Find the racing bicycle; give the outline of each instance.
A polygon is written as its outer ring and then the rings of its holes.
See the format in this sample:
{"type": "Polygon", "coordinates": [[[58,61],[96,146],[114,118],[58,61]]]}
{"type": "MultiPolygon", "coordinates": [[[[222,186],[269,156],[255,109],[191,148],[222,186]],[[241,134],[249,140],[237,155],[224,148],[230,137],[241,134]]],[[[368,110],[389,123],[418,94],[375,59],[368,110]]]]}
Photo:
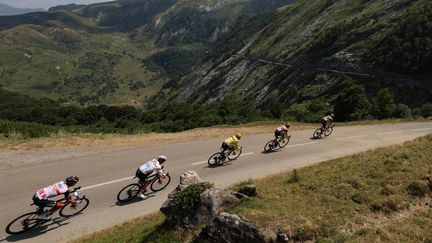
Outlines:
{"type": "Polygon", "coordinates": [[[333,124],[328,124],[330,125],[327,125],[324,131],[320,128],[316,129],[313,134],[313,138],[317,139],[319,138],[323,138],[328,136],[332,133],[333,129],[333,124]]]}
{"type": "MultiPolygon", "coordinates": [[[[50,220],[40,219],[38,216],[45,212],[44,207],[40,207],[38,206],[37,210],[20,216],[7,225],[6,230],[7,234],[18,234],[26,232],[50,220]]],[[[59,214],[62,217],[68,218],[79,214],[88,207],[89,203],[89,199],[85,196],[79,197],[81,187],[77,187],[72,190],[70,194],[72,198],[77,203],[73,204],[67,202],[64,198],[56,201],[59,202],[63,202],[64,206],[60,209],[59,214]]],[[[35,204],[33,203],[31,206],[35,204]]]]}
{"type": "Polygon", "coordinates": [[[289,142],[291,137],[292,136],[287,134],[287,131],[284,131],[280,137],[273,139],[266,143],[264,150],[265,152],[269,152],[274,150],[278,148],[278,147],[281,148],[285,147],[289,142]]]}
{"type": "Polygon", "coordinates": [[[223,163],[227,161],[231,161],[236,159],[241,155],[242,151],[242,147],[238,146],[236,146],[231,149],[223,150],[225,149],[221,148],[221,151],[214,154],[208,159],[208,165],[211,166],[215,166],[223,163]]]}
{"type": "MultiPolygon", "coordinates": [[[[137,196],[141,190],[144,184],[141,180],[137,180],[139,181],[137,183],[133,183],[126,186],[121,190],[120,191],[117,196],[117,200],[120,202],[127,202],[137,197],[137,196]]],[[[154,173],[148,177],[148,180],[151,180],[150,189],[154,192],[160,191],[167,187],[171,180],[169,173],[164,174],[165,178],[161,179],[159,178],[157,173],[154,173]]],[[[136,176],[133,178],[137,178],[136,176]]]]}

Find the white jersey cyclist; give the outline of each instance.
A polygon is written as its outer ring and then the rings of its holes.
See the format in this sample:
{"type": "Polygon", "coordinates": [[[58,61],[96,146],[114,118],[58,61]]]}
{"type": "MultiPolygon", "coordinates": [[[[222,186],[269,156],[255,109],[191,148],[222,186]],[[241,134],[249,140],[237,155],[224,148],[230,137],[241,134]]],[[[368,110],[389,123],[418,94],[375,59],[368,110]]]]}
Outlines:
{"type": "Polygon", "coordinates": [[[46,199],[54,197],[59,195],[64,194],[68,191],[68,187],[64,181],[60,181],[60,182],[55,183],[46,187],[39,189],[36,193],[36,197],[42,200],[42,199],[46,199]]]}
{"type": "Polygon", "coordinates": [[[168,158],[164,155],[160,155],[157,159],[154,159],[150,160],[139,167],[136,172],[136,178],[137,176],[140,180],[140,184],[141,182],[142,184],[141,188],[138,195],[138,197],[145,199],[149,197],[143,194],[146,190],[146,188],[151,182],[151,180],[149,180],[149,176],[154,172],[157,172],[157,176],[161,179],[165,178],[165,176],[163,173],[161,164],[163,164],[167,159],[168,158]]]}
{"type": "Polygon", "coordinates": [[[143,174],[147,174],[154,171],[158,171],[158,172],[162,170],[162,168],[158,160],[154,159],[152,159],[139,167],[139,169],[143,174]]]}

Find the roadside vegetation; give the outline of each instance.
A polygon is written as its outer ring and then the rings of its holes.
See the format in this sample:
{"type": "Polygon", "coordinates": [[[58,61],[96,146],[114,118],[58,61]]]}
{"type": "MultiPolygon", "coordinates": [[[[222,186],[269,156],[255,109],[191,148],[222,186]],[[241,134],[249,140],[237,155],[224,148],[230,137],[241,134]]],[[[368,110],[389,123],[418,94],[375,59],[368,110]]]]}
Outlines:
{"type": "MultiPolygon", "coordinates": [[[[235,95],[229,95],[221,100],[208,104],[171,103],[158,108],[144,110],[131,106],[114,106],[102,105],[82,107],[78,106],[65,106],[47,98],[39,99],[0,89],[0,134],[3,139],[12,138],[30,138],[45,137],[57,134],[103,133],[108,134],[133,134],[153,132],[177,132],[200,127],[207,127],[219,125],[234,125],[267,120],[281,120],[303,122],[317,122],[326,114],[333,111],[321,100],[314,100],[305,105],[296,105],[286,108],[281,104],[275,103],[270,106],[259,106],[243,100],[235,95]]],[[[402,104],[395,103],[392,93],[388,89],[383,89],[375,100],[370,102],[364,94],[364,89],[356,85],[352,85],[342,91],[333,105],[336,116],[336,121],[350,121],[374,119],[425,117],[432,116],[432,103],[425,103],[421,108],[413,110],[402,104]]]]}
{"type": "MultiPolygon", "coordinates": [[[[235,213],[245,217],[261,228],[285,232],[292,239],[298,241],[306,241],[310,240],[320,242],[349,241],[356,242],[360,241],[371,242],[381,241],[396,242],[427,242],[432,240],[432,231],[430,227],[432,223],[431,194],[430,190],[432,185],[428,179],[432,174],[432,134],[403,144],[374,150],[325,162],[296,170],[296,172],[286,172],[262,179],[251,180],[232,187],[236,189],[242,185],[252,183],[256,185],[259,197],[247,200],[227,210],[231,213],[235,213]]],[[[163,215],[157,213],[86,237],[76,242],[191,242],[196,232],[180,232],[163,225],[163,215]]]]}

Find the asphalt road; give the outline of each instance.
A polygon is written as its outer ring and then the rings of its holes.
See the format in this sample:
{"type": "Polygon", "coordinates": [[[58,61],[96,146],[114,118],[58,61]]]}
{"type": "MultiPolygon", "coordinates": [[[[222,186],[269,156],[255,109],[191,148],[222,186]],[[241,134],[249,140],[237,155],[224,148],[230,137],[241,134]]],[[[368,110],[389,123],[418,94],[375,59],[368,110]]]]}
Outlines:
{"type": "Polygon", "coordinates": [[[118,151],[60,160],[49,161],[12,167],[0,170],[0,228],[0,241],[62,242],[121,223],[127,220],[141,216],[159,209],[168,194],[178,183],[180,174],[189,170],[195,170],[203,180],[214,182],[218,186],[225,186],[251,178],[261,177],[294,168],[301,167],[330,159],[371,149],[399,143],[432,133],[432,122],[342,127],[336,127],[332,135],[324,139],[311,140],[312,130],[293,131],[290,143],[280,151],[266,154],[262,153],[264,144],[273,137],[272,133],[246,136],[241,142],[243,153],[240,158],[226,165],[209,169],[206,162],[209,156],[218,151],[222,140],[216,139],[134,148],[118,151]],[[69,219],[61,218],[56,214],[53,220],[22,235],[10,236],[4,230],[7,224],[20,215],[34,210],[35,206],[30,206],[32,197],[36,190],[51,183],[64,179],[70,175],[77,175],[81,179],[79,185],[83,186],[82,193],[90,199],[90,205],[82,214],[69,219]],[[135,180],[131,178],[139,165],[160,154],[166,154],[168,158],[164,168],[171,174],[173,179],[170,185],[164,190],[145,200],[137,200],[129,204],[121,205],[116,202],[116,196],[120,189],[135,180]]]}

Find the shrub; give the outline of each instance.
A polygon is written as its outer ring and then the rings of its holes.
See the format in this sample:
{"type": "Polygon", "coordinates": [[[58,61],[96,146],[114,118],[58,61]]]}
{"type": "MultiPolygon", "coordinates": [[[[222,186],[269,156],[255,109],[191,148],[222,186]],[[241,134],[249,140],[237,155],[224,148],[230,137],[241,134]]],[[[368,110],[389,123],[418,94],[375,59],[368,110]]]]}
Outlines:
{"type": "Polygon", "coordinates": [[[198,205],[198,203],[200,199],[200,194],[206,190],[211,188],[214,187],[214,184],[209,182],[201,182],[203,183],[199,183],[188,186],[184,191],[179,192],[174,195],[173,200],[176,205],[183,210],[187,210],[186,211],[195,209],[198,205]]]}
{"type": "Polygon", "coordinates": [[[423,197],[429,190],[429,186],[427,181],[421,180],[417,180],[413,182],[407,187],[407,189],[408,193],[413,196],[418,196],[423,197]]]}
{"type": "Polygon", "coordinates": [[[431,117],[432,115],[432,103],[428,102],[424,104],[423,105],[420,109],[420,113],[424,118],[431,117]]]}
{"type": "Polygon", "coordinates": [[[300,178],[296,169],[294,169],[292,174],[288,180],[288,183],[295,183],[299,181],[300,179],[300,178]]]}

